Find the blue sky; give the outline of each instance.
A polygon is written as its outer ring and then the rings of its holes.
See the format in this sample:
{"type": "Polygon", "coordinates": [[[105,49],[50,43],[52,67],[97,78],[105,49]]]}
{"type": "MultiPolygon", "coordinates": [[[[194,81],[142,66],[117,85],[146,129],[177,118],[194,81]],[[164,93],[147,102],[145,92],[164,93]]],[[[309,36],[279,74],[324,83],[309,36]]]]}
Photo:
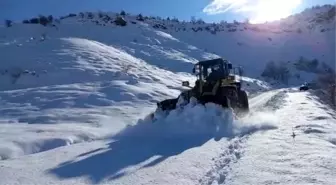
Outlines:
{"type": "MultiPolygon", "coordinates": [[[[185,20],[190,20],[191,16],[195,16],[197,18],[201,18],[207,22],[216,22],[222,20],[226,20],[230,22],[233,20],[243,20],[247,18],[251,19],[256,14],[256,10],[250,11],[259,2],[272,1],[283,4],[286,2],[291,3],[295,1],[301,2],[296,6],[291,8],[290,13],[296,13],[301,11],[308,7],[318,4],[334,4],[336,0],[0,0],[0,19],[23,20],[40,14],[47,15],[51,14],[57,16],[64,15],[72,12],[75,13],[82,11],[114,11],[118,12],[123,9],[127,12],[136,14],[141,13],[144,15],[151,15],[165,17],[176,17],[185,20]]],[[[266,13],[259,15],[265,17],[269,17],[268,12],[264,12],[266,13]]]]}

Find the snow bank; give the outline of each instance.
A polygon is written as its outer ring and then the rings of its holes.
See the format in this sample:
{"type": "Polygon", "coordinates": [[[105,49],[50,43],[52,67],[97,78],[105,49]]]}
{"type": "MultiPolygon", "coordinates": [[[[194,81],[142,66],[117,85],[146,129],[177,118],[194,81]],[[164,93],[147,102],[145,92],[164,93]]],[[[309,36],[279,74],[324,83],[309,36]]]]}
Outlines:
{"type": "Polygon", "coordinates": [[[70,128],[68,124],[63,123],[56,126],[53,124],[48,125],[44,124],[37,124],[33,126],[26,124],[1,124],[0,135],[1,136],[0,143],[0,160],[10,159],[19,157],[25,155],[33,154],[50,150],[60,147],[74,144],[82,142],[87,142],[99,139],[111,132],[105,128],[105,130],[98,127],[96,128],[87,125],[79,124],[72,123],[70,128]]]}
{"type": "Polygon", "coordinates": [[[253,133],[259,131],[266,130],[275,129],[279,128],[276,126],[278,125],[280,120],[279,121],[278,117],[271,113],[261,112],[257,112],[247,116],[240,120],[235,121],[234,128],[234,133],[237,134],[241,134],[243,135],[253,133]]]}

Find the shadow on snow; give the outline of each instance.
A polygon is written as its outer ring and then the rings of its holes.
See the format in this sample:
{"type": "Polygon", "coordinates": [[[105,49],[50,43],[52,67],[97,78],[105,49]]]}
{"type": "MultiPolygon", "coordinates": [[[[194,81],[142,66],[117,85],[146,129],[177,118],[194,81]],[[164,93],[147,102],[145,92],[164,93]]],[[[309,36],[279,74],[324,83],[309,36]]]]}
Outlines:
{"type": "MultiPolygon", "coordinates": [[[[107,150],[78,161],[72,162],[71,161],[64,163],[48,172],[55,174],[61,178],[73,178],[81,176],[88,176],[93,183],[98,183],[107,178],[111,180],[119,178],[127,174],[122,170],[124,169],[139,164],[146,161],[155,156],[159,156],[158,158],[144,165],[141,165],[141,168],[149,167],[157,164],[165,160],[170,157],[177,155],[193,147],[198,147],[202,145],[212,138],[210,135],[200,135],[193,137],[162,138],[142,137],[122,137],[115,141],[110,142],[107,150]]],[[[85,154],[81,154],[78,158],[98,151],[102,149],[97,149],[85,154]]]]}

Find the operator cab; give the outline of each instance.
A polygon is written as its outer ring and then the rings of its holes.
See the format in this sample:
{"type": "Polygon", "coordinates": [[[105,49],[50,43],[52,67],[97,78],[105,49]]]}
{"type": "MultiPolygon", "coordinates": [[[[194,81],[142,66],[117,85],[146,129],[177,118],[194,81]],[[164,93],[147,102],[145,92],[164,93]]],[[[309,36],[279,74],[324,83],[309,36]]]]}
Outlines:
{"type": "Polygon", "coordinates": [[[209,60],[205,61],[201,61],[194,65],[193,72],[200,80],[210,81],[215,80],[229,78],[227,79],[234,80],[235,78],[235,70],[230,62],[221,58],[217,59],[209,60]]]}
{"type": "MultiPolygon", "coordinates": [[[[197,79],[197,81],[206,81],[208,82],[220,80],[226,80],[230,83],[236,83],[238,79],[236,79],[236,75],[241,74],[237,72],[241,72],[240,68],[233,68],[233,65],[227,60],[220,58],[215,59],[202,61],[201,61],[195,64],[194,68],[192,69],[192,73],[196,75],[197,79]]],[[[188,81],[182,83],[182,85],[186,87],[190,85],[188,81]]]]}

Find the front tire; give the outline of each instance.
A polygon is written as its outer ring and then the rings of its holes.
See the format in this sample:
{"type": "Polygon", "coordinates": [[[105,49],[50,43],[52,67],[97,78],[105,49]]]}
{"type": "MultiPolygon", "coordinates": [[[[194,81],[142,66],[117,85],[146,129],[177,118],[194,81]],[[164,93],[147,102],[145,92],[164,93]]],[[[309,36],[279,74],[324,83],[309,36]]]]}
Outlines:
{"type": "Polygon", "coordinates": [[[246,114],[249,112],[249,104],[248,97],[246,91],[241,90],[241,91],[238,92],[239,104],[240,104],[239,109],[241,113],[246,114]]]}

